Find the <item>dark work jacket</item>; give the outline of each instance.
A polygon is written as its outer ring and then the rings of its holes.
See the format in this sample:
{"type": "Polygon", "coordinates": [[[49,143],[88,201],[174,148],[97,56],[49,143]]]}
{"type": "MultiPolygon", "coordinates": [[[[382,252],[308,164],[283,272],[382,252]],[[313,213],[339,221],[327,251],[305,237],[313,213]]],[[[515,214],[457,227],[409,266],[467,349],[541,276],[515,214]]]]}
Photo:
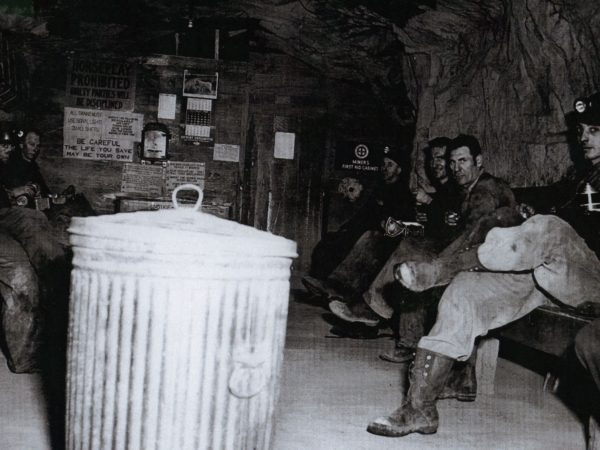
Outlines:
{"type": "Polygon", "coordinates": [[[10,199],[6,190],[5,182],[4,177],[4,173],[6,164],[0,163],[0,208],[7,208],[11,206],[10,199]]]}
{"type": "Polygon", "coordinates": [[[11,206],[10,202],[9,197],[5,189],[1,184],[1,179],[0,182],[0,208],[6,208],[11,206]]]}
{"type": "Polygon", "coordinates": [[[593,189],[599,194],[592,194],[592,200],[597,202],[600,195],[600,164],[595,166],[591,166],[587,172],[576,182],[561,182],[560,187],[564,190],[568,190],[568,200],[558,208],[556,214],[569,223],[586,242],[586,243],[600,258],[600,212],[589,212],[586,207],[587,197],[584,193],[586,184],[590,184],[593,189]]]}
{"type": "Polygon", "coordinates": [[[388,217],[404,221],[413,221],[415,216],[414,199],[405,180],[402,178],[393,184],[388,184],[382,183],[378,184],[369,198],[361,208],[354,214],[352,218],[341,227],[339,231],[354,232],[359,236],[364,232],[370,230],[381,229],[381,222],[387,220],[388,217]]]}
{"type": "Polygon", "coordinates": [[[24,159],[19,151],[14,151],[7,164],[0,168],[0,177],[5,187],[9,189],[33,183],[37,184],[40,188],[40,193],[44,196],[49,195],[49,189],[40,171],[38,164],[34,161],[29,162],[24,159]]]}
{"type": "Polygon", "coordinates": [[[474,184],[462,190],[461,215],[464,226],[460,235],[444,248],[431,263],[426,265],[431,282],[430,286],[441,286],[449,283],[457,273],[481,267],[477,255],[477,249],[484,240],[489,230],[495,227],[504,227],[517,225],[522,222],[514,195],[507,183],[502,180],[484,172],[479,177],[474,184]]]}
{"type": "Polygon", "coordinates": [[[427,207],[427,221],[425,224],[425,232],[427,236],[441,243],[448,243],[458,236],[464,230],[464,222],[460,219],[456,226],[449,226],[446,222],[446,213],[453,212],[460,213],[461,209],[461,204],[464,196],[459,186],[452,180],[450,179],[445,183],[436,187],[436,191],[432,196],[432,200],[427,207]]]}
{"type": "Polygon", "coordinates": [[[513,226],[518,224],[523,220],[519,214],[516,201],[513,193],[508,184],[504,181],[487,173],[483,172],[479,177],[475,184],[463,190],[463,199],[461,205],[461,218],[464,222],[463,232],[450,244],[443,250],[441,256],[448,257],[474,248],[483,242],[488,231],[497,226],[502,227],[513,226]]]}

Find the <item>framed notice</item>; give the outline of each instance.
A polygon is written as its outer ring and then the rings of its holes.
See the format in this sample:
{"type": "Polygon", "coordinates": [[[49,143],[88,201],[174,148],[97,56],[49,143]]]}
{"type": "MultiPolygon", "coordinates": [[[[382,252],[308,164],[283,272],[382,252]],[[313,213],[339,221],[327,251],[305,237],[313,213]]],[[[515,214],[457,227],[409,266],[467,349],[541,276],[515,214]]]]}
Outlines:
{"type": "Polygon", "coordinates": [[[215,99],[217,98],[218,84],[218,73],[210,74],[202,74],[194,73],[186,69],[183,75],[183,96],[215,99]]]}

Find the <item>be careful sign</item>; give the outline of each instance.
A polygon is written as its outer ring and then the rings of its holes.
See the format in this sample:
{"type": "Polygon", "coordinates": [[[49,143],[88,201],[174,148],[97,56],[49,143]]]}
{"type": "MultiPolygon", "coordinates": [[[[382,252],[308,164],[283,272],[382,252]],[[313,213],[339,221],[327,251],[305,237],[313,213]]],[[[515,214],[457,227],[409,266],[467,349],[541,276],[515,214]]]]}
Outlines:
{"type": "Polygon", "coordinates": [[[112,111],[108,111],[72,108],[65,107],[63,135],[64,140],[63,149],[63,156],[67,158],[124,161],[132,161],[134,152],[134,142],[140,142],[143,119],[143,114],[112,111]]]}

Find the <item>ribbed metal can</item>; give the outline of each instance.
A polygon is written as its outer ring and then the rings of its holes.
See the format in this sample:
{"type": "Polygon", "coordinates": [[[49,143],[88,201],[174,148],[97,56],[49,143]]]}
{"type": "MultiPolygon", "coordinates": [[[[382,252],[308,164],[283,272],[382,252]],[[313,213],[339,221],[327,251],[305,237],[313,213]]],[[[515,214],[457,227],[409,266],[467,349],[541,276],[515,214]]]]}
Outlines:
{"type": "Polygon", "coordinates": [[[67,449],[271,449],[273,415],[277,398],[286,328],[291,260],[296,256],[296,244],[292,241],[190,209],[177,208],[173,210],[127,213],[86,218],[74,218],[70,228],[73,258],[67,369],[67,449]]]}

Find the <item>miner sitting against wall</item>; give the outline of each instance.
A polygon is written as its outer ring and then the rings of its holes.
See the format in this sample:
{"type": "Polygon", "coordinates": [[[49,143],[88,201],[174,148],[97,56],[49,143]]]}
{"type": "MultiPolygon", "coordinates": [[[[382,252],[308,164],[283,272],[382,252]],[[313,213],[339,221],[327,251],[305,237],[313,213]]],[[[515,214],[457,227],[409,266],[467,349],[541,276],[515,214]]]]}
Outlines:
{"type": "Polygon", "coordinates": [[[12,203],[20,206],[35,207],[34,199],[39,196],[46,197],[50,192],[36,161],[40,153],[41,145],[41,133],[34,129],[28,129],[17,134],[21,134],[21,138],[16,149],[11,154],[8,162],[1,169],[0,176],[4,185],[8,192],[12,203]]]}
{"type": "MultiPolygon", "coordinates": [[[[439,137],[429,142],[425,150],[426,158],[426,173],[436,192],[430,195],[420,188],[417,193],[417,219],[425,225],[425,236],[411,236],[397,242],[398,246],[388,260],[396,260],[401,255],[409,256],[421,252],[433,252],[441,250],[453,240],[462,230],[462,222],[458,215],[461,199],[459,187],[453,179],[448,176],[446,152],[450,139],[443,137],[439,137]]],[[[393,302],[398,294],[398,284],[394,282],[393,273],[393,264],[386,263],[363,295],[331,301],[329,305],[331,311],[342,320],[353,323],[358,323],[374,327],[379,324],[381,317],[391,318],[393,311],[391,307],[387,302],[393,302]],[[365,302],[365,297],[378,303],[372,307],[378,314],[374,313],[365,302]]]]}
{"type": "MultiPolygon", "coordinates": [[[[435,315],[435,310],[443,289],[427,289],[428,287],[445,285],[458,270],[477,268],[476,246],[482,242],[488,230],[495,226],[506,226],[518,224],[521,219],[513,193],[505,182],[484,172],[480,144],[473,136],[461,135],[448,142],[446,149],[452,181],[434,197],[436,202],[430,212],[433,220],[426,238],[421,240],[411,239],[402,241],[361,299],[362,309],[356,304],[349,304],[344,312],[340,305],[337,316],[348,321],[376,325],[382,319],[392,319],[392,325],[397,325],[397,337],[393,351],[379,355],[383,360],[399,363],[409,362],[413,358],[417,342],[428,331],[430,317],[435,315]],[[415,284],[428,283],[422,292],[414,292],[396,284],[394,280],[395,266],[405,261],[411,261],[417,274],[415,284]]],[[[463,401],[473,401],[476,395],[475,352],[466,363],[457,363],[445,390],[439,394],[438,398],[456,398],[463,401]]],[[[331,304],[332,311],[336,312],[336,304],[331,304]]]]}
{"type": "MultiPolygon", "coordinates": [[[[38,353],[43,342],[42,333],[42,324],[45,316],[42,311],[41,292],[52,295],[56,283],[62,283],[67,275],[64,250],[54,237],[46,216],[37,210],[12,206],[4,180],[0,177],[0,287],[2,323],[2,344],[6,354],[9,367],[13,372],[31,372],[39,369],[38,353]]],[[[11,155],[17,148],[17,142],[11,130],[5,129],[0,132],[0,167],[7,164],[11,155]]]]}
{"type": "Polygon", "coordinates": [[[303,278],[303,283],[309,292],[326,298],[342,295],[352,296],[363,291],[370,283],[397,245],[398,237],[393,237],[391,231],[399,226],[400,221],[414,220],[414,201],[404,172],[407,154],[391,147],[385,147],[384,152],[381,179],[374,192],[363,207],[337,232],[331,236],[326,236],[315,248],[312,255],[312,264],[310,275],[303,278]]]}
{"type": "MultiPolygon", "coordinates": [[[[385,296],[385,289],[393,280],[394,266],[409,259],[411,263],[406,267],[414,270],[413,288],[423,283],[428,287],[445,285],[460,269],[477,267],[476,245],[482,242],[488,230],[495,226],[507,226],[516,224],[521,219],[515,198],[509,186],[503,181],[483,171],[483,158],[480,145],[474,136],[460,135],[448,143],[447,148],[451,178],[459,189],[458,196],[442,191],[436,215],[445,217],[444,221],[437,219],[437,232],[431,231],[432,237],[421,242],[414,243],[410,241],[402,242],[386,263],[362,298],[370,307],[371,314],[367,316],[359,314],[356,308],[352,308],[346,319],[350,321],[361,321],[365,323],[391,317],[394,305],[399,309],[402,317],[403,304],[409,293],[402,291],[395,293],[401,299],[385,296]],[[372,312],[378,313],[372,318],[372,312]]],[[[399,341],[401,347],[396,349],[400,361],[411,359],[418,336],[401,335],[399,341]]],[[[423,325],[411,324],[411,335],[418,329],[422,331],[423,325]]],[[[408,312],[404,317],[409,317],[408,312]]]]}
{"type": "MultiPolygon", "coordinates": [[[[577,133],[586,159],[591,163],[588,171],[570,193],[571,200],[556,209],[558,215],[534,215],[519,226],[492,229],[477,250],[478,263],[486,270],[460,272],[451,280],[439,303],[437,319],[431,331],[419,341],[409,375],[410,386],[399,408],[387,417],[380,417],[369,424],[368,431],[379,435],[400,436],[415,432],[422,433],[436,433],[439,423],[436,401],[444,387],[455,361],[466,361],[473,351],[475,340],[489,331],[517,320],[539,306],[556,304],[577,307],[589,300],[596,300],[600,291],[599,220],[594,204],[583,207],[580,194],[587,184],[600,192],[600,94],[577,100],[573,116],[577,127],[577,133]]],[[[406,287],[421,290],[432,284],[426,277],[420,278],[420,273],[436,268],[405,261],[395,271],[396,278],[406,287]]],[[[576,341],[580,358],[593,375],[597,375],[598,362],[593,353],[586,353],[582,348],[582,342],[597,341],[597,332],[583,332],[576,341]]],[[[593,322],[588,330],[597,327],[598,322],[593,322]]]]}

